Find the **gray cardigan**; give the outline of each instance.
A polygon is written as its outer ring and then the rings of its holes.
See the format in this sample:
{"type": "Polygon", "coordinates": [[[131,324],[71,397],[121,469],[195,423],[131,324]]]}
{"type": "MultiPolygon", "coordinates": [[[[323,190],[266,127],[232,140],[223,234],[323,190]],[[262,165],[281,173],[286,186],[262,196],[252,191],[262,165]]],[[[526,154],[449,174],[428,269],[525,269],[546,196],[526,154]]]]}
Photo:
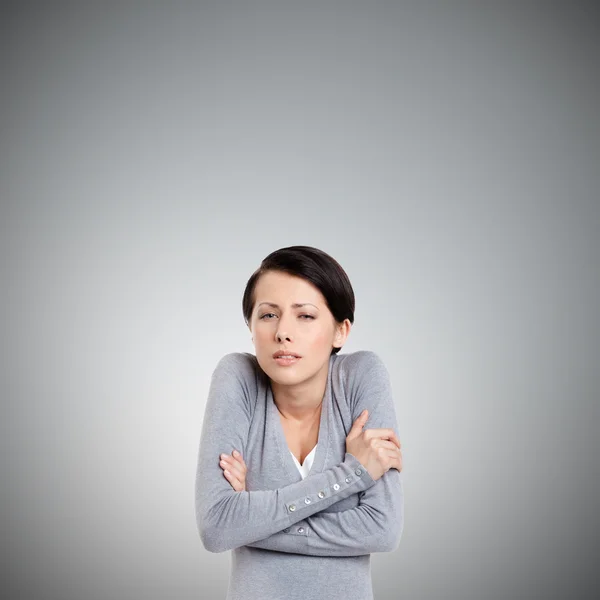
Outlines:
{"type": "Polygon", "coordinates": [[[391,468],[376,482],[353,455],[345,451],[345,439],[354,421],[366,407],[370,412],[365,428],[392,428],[399,436],[389,374],[381,359],[372,351],[361,351],[330,356],[327,382],[321,414],[316,454],[309,475],[303,479],[289,451],[268,378],[253,354],[234,352],[221,357],[212,375],[201,432],[196,478],[196,518],[201,541],[209,552],[233,550],[227,600],[304,600],[311,598],[371,600],[373,596],[370,574],[370,552],[392,552],[398,547],[403,529],[404,505],[402,473],[391,468]],[[227,481],[219,464],[221,452],[229,454],[235,449],[241,452],[247,466],[246,491],[236,492],[227,481]]]}

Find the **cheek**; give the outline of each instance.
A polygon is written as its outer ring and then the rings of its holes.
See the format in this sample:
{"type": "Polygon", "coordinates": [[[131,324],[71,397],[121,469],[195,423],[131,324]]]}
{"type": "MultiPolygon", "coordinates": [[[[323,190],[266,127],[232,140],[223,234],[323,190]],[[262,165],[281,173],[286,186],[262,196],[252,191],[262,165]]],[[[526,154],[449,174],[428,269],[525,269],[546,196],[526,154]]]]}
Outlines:
{"type": "Polygon", "coordinates": [[[265,328],[257,327],[254,331],[253,336],[254,342],[258,344],[265,344],[269,343],[273,341],[273,333],[269,331],[265,328]]]}
{"type": "Polygon", "coordinates": [[[312,346],[320,348],[325,346],[329,346],[331,340],[331,336],[328,332],[322,331],[318,331],[314,336],[312,340],[312,346]]]}

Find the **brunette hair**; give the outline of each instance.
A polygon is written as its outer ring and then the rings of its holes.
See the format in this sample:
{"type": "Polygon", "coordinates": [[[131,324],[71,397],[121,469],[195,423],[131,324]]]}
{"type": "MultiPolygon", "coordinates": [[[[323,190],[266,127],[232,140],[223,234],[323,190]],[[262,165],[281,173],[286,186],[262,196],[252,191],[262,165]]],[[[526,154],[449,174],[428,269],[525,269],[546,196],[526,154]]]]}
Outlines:
{"type": "MultiPolygon", "coordinates": [[[[260,266],[251,276],[247,282],[242,301],[242,308],[245,324],[249,324],[254,306],[255,300],[254,294],[256,285],[260,276],[269,271],[279,271],[303,278],[318,288],[323,295],[328,307],[337,323],[342,323],[346,318],[354,324],[355,298],[352,286],[346,273],[339,263],[332,257],[323,251],[309,246],[291,246],[276,250],[263,259],[260,266]]],[[[341,348],[332,347],[331,354],[336,354],[341,348]]]]}

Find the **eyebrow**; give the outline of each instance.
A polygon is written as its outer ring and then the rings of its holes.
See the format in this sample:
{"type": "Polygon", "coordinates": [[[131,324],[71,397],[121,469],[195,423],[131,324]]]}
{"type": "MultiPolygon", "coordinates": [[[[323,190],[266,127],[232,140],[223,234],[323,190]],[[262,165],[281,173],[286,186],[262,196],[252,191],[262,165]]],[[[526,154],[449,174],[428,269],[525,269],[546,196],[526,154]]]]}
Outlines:
{"type": "MultiPolygon", "coordinates": [[[[295,304],[291,304],[292,308],[299,308],[303,306],[308,305],[314,306],[318,311],[319,309],[314,304],[308,303],[293,303],[295,304]]],[[[260,305],[265,304],[274,308],[281,308],[277,304],[269,302],[262,302],[257,306],[262,306],[260,305]]]]}

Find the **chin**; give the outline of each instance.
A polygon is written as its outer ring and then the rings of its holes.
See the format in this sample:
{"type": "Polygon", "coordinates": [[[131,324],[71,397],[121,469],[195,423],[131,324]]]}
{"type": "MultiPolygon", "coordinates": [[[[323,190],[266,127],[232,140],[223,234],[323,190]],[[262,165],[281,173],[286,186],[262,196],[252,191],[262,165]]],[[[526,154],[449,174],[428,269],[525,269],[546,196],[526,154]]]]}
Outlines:
{"type": "Polygon", "coordinates": [[[306,378],[306,374],[302,371],[295,369],[294,370],[284,367],[278,367],[277,364],[274,368],[272,367],[267,371],[265,371],[270,378],[277,383],[284,384],[289,384],[296,383],[306,378]]]}

